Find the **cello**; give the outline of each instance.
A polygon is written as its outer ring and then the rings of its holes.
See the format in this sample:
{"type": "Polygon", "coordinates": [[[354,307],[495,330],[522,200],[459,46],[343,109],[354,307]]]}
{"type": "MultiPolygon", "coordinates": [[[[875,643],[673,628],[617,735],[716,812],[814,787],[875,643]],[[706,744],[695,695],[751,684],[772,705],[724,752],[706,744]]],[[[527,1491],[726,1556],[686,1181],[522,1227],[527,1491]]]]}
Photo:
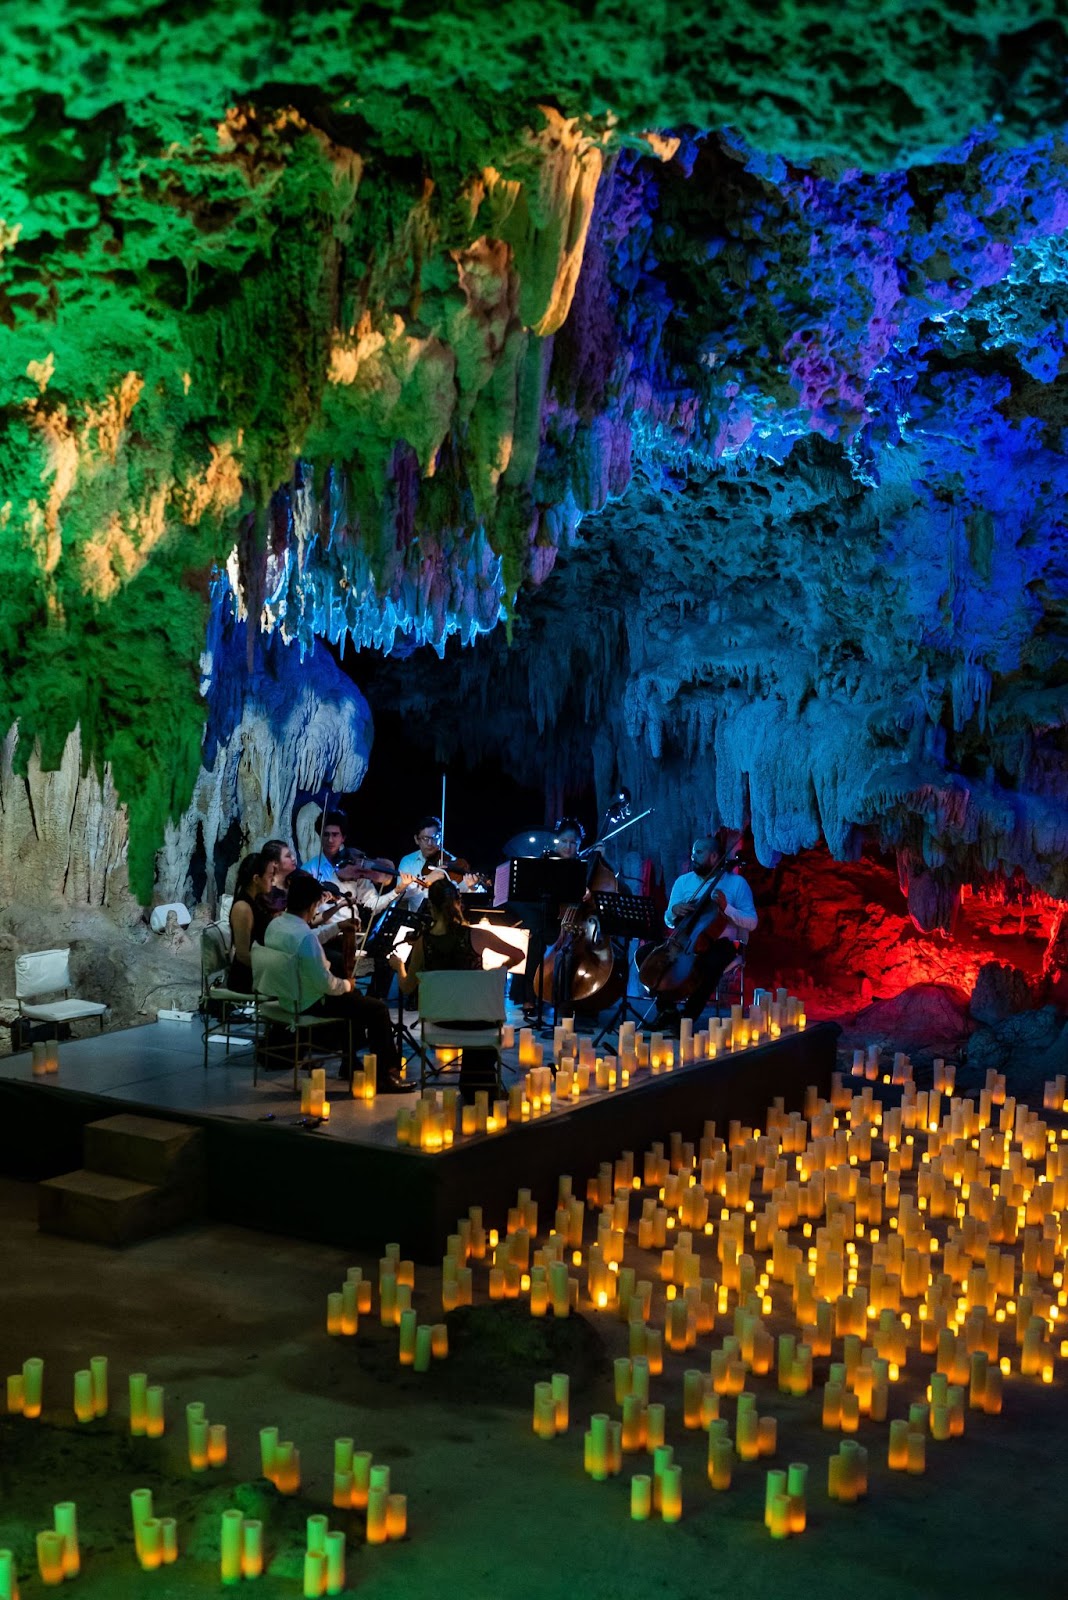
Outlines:
{"type": "Polygon", "coordinates": [[[713,864],[706,882],[693,906],[693,910],[674,927],[666,940],[649,951],[638,970],[639,981],[653,994],[666,1003],[688,998],[699,981],[699,959],[722,934],[728,920],[725,915],[726,895],[718,885],[736,841],[731,841],[713,864]]]}

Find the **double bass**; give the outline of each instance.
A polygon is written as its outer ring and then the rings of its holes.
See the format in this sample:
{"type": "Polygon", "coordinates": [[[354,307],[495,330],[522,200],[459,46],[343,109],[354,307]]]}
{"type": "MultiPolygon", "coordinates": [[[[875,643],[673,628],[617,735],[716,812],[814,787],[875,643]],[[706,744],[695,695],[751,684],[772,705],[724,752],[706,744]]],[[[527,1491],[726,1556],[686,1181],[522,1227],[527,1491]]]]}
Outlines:
{"type": "MultiPolygon", "coordinates": [[[[558,958],[567,958],[571,964],[570,1002],[579,1010],[599,1011],[619,997],[613,992],[613,976],[618,987],[620,965],[610,939],[603,933],[596,913],[584,902],[563,908],[560,921],[560,935],[545,956],[536,979],[536,992],[544,1001],[552,1003],[556,962],[558,958]]],[[[618,879],[596,845],[584,854],[590,865],[587,881],[587,898],[592,892],[618,893],[618,879]]]]}
{"type": "Polygon", "coordinates": [[[676,924],[668,938],[648,952],[638,970],[639,979],[652,994],[665,1001],[675,1001],[689,997],[699,982],[699,959],[723,933],[728,921],[725,914],[726,896],[718,884],[731,851],[728,846],[714,863],[690,913],[676,924]]]}

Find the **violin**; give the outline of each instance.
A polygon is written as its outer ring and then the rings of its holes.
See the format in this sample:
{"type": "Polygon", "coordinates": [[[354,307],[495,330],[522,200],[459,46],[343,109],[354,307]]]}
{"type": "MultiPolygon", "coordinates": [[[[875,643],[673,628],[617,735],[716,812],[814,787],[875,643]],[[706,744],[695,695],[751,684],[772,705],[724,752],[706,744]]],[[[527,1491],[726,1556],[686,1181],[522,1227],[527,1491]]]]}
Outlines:
{"type": "Polygon", "coordinates": [[[414,884],[426,888],[439,877],[446,877],[455,884],[461,884],[464,879],[473,880],[476,888],[489,890],[493,885],[485,875],[474,872],[467,860],[440,849],[435,853],[437,858],[428,858],[425,864],[423,875],[417,876],[413,879],[414,884]]]}

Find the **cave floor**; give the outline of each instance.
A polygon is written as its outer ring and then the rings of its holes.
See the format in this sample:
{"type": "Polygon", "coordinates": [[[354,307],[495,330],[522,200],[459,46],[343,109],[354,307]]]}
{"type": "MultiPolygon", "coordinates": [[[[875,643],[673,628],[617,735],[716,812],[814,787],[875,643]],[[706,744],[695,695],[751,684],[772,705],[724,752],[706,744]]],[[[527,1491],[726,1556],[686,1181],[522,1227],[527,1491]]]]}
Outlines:
{"type": "MultiPolygon", "coordinates": [[[[455,1351],[423,1377],[396,1366],[396,1332],[365,1316],[355,1339],[329,1339],[324,1330],[325,1297],[355,1260],[339,1251],[221,1226],[195,1227],[119,1252],[36,1234],[34,1186],[0,1180],[0,1270],[4,1372],[16,1371],[27,1354],[45,1357],[45,1416],[40,1422],[6,1418],[0,1426],[0,1545],[15,1548],[24,1599],[40,1592],[32,1541],[60,1498],[76,1500],[84,1559],[76,1589],[90,1600],[171,1600],[218,1589],[218,1515],[229,1504],[264,1518],[269,1569],[257,1589],[266,1600],[300,1593],[304,1516],[330,1507],[333,1438],[347,1434],[392,1468],[392,1488],[408,1496],[409,1537],[381,1548],[365,1547],[358,1514],[330,1512],[331,1525],[349,1530],[348,1592],[407,1600],[651,1596],[805,1597],[1024,1596],[1059,1593],[1064,1548],[1060,1507],[1068,1389],[1011,1378],[1000,1419],[968,1412],[965,1439],[928,1445],[928,1473],[913,1479],[885,1467],[885,1426],[862,1421],[859,1439],[872,1447],[868,1501],[848,1508],[826,1498],[826,1462],[838,1439],[819,1430],[817,1398],[781,1396],[770,1379],[753,1379],[761,1410],[779,1418],[778,1463],[809,1461],[808,1529],[801,1537],[775,1544],[761,1525],[766,1463],[736,1464],[733,1488],[717,1495],[705,1481],[706,1435],[681,1428],[682,1371],[698,1358],[669,1352],[654,1387],[669,1404],[668,1437],[683,1468],[684,1516],[677,1526],[628,1519],[629,1477],[650,1467],[648,1455],[626,1457],[621,1477],[596,1485],[582,1471],[582,1432],[592,1411],[613,1410],[611,1356],[626,1353],[626,1328],[607,1312],[588,1318],[596,1331],[576,1367],[576,1320],[538,1322],[508,1304],[501,1311],[499,1359],[455,1351]],[[129,1535],[128,1492],[152,1486],[158,1515],[178,1516],[180,1561],[154,1574],[138,1570],[129,1535]],[[194,1477],[185,1458],[184,1406],[195,1399],[229,1428],[230,1456],[226,1467],[194,1477]],[[283,1500],[259,1478],[258,1428],[272,1423],[299,1446],[304,1467],[301,1497],[283,1500]],[[530,1432],[532,1385],[559,1365],[572,1371],[571,1432],[546,1444],[530,1432]],[[135,1369],[165,1386],[168,1430],[162,1441],[131,1440],[124,1434],[126,1374],[135,1369]],[[69,1410],[73,1371],[100,1352],[110,1357],[113,1416],[80,1428],[69,1410]]],[[[439,1317],[439,1272],[418,1268],[414,1303],[428,1321],[439,1317]]]]}

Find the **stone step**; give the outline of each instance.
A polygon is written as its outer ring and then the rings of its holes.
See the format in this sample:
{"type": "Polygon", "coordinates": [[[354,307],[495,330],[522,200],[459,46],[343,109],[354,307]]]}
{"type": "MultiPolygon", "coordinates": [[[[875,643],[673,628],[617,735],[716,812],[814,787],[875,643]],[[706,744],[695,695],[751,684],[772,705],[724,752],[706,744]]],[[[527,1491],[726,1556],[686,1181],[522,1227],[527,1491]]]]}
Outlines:
{"type": "Polygon", "coordinates": [[[38,1224],[41,1231],[119,1247],[167,1230],[195,1215],[197,1208],[183,1188],[162,1188],[94,1171],[80,1170],[43,1181],[38,1186],[38,1224]]]}
{"type": "Polygon", "coordinates": [[[202,1130],[184,1124],[132,1114],[119,1114],[85,1125],[83,1146],[85,1167],[93,1171],[143,1184],[162,1186],[173,1185],[199,1193],[203,1183],[204,1158],[202,1130]]]}

